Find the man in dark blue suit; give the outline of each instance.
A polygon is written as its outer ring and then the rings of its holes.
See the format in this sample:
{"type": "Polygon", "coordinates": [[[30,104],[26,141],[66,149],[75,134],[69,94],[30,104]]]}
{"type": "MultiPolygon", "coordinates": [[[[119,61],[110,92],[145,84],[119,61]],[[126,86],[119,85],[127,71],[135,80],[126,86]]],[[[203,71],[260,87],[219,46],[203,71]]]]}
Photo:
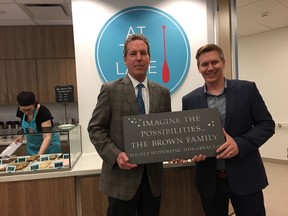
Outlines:
{"type": "Polygon", "coordinates": [[[200,195],[203,208],[205,212],[206,216],[228,216],[228,204],[230,199],[237,216],[265,216],[265,211],[264,200],[262,190],[268,185],[268,181],[260,154],[258,149],[275,133],[275,124],[254,82],[235,80],[229,80],[224,77],[225,60],[223,52],[221,48],[214,44],[208,44],[198,49],[196,56],[198,69],[205,81],[205,85],[191,92],[182,98],[183,110],[206,108],[217,108],[221,117],[226,142],[217,149],[218,156],[208,158],[204,155],[199,155],[192,158],[196,165],[196,184],[200,195]]]}

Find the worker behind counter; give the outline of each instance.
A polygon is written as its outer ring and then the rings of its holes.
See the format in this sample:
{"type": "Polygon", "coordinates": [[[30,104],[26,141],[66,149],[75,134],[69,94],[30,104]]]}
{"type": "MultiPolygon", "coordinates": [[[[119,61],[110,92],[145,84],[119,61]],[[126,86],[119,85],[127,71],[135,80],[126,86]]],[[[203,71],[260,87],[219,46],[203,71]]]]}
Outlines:
{"type": "MultiPolygon", "coordinates": [[[[19,106],[17,110],[16,116],[21,119],[21,127],[25,133],[26,139],[26,149],[28,155],[37,155],[57,153],[61,153],[61,146],[60,139],[58,133],[38,133],[39,132],[45,132],[45,128],[46,129],[50,128],[50,131],[52,132],[51,128],[53,127],[53,118],[48,108],[38,103],[36,100],[35,94],[33,92],[29,92],[23,91],[17,95],[17,101],[19,106]]],[[[22,142],[24,135],[18,135],[15,141],[23,143],[22,142]]]]}

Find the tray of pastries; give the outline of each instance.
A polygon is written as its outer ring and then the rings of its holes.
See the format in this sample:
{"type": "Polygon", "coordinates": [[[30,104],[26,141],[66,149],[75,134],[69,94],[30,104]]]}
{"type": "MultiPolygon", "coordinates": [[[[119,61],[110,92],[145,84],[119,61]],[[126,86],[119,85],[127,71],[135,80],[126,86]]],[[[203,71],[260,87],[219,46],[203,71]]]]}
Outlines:
{"type": "Polygon", "coordinates": [[[59,154],[45,154],[40,156],[38,155],[31,155],[15,157],[13,156],[9,158],[7,158],[1,159],[0,168],[0,172],[6,173],[7,166],[12,167],[14,168],[12,172],[28,172],[36,170],[56,169],[61,168],[69,168],[69,158],[63,158],[63,154],[61,153],[57,153],[59,154]],[[36,168],[35,170],[35,165],[33,170],[32,166],[36,164],[36,168]],[[59,162],[61,163],[59,167],[59,162]]]}

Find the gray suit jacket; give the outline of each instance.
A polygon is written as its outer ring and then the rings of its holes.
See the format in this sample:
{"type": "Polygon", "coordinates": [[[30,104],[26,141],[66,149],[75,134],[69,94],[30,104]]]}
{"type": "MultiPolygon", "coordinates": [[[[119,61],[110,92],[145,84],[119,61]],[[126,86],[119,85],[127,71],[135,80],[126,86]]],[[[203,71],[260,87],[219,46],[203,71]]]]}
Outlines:
{"type": "MultiPolygon", "coordinates": [[[[91,142],[95,147],[98,153],[103,160],[102,169],[100,179],[99,190],[109,196],[123,200],[128,200],[132,199],[136,192],[143,176],[144,165],[138,165],[138,167],[130,170],[122,170],[119,168],[116,160],[119,153],[125,151],[123,133],[122,116],[135,115],[139,114],[135,93],[132,82],[128,76],[125,77],[112,82],[103,84],[99,95],[96,107],[93,112],[92,117],[88,126],[88,130],[91,142]]],[[[149,104],[150,108],[149,113],[170,112],[171,110],[171,102],[170,93],[168,89],[154,82],[148,80],[149,98],[149,104]]],[[[154,196],[159,196],[161,193],[162,167],[162,163],[146,164],[148,177],[151,189],[154,196]]]]}

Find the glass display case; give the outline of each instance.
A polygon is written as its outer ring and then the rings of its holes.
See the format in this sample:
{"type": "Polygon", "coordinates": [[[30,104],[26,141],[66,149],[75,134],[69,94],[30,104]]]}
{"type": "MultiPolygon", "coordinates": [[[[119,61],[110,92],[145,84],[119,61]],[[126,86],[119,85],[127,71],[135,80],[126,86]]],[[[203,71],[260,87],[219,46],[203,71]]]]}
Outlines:
{"type": "Polygon", "coordinates": [[[0,175],[25,174],[44,172],[67,170],[72,169],[75,163],[79,158],[82,152],[81,133],[80,125],[61,125],[51,128],[42,128],[41,131],[25,131],[21,129],[0,129],[0,175]],[[48,154],[36,155],[38,154],[28,154],[27,147],[31,146],[31,144],[28,145],[27,138],[30,142],[36,136],[45,136],[47,135],[56,136],[60,138],[61,150],[48,154]],[[22,142],[17,142],[20,136],[22,138],[22,142]]]}

